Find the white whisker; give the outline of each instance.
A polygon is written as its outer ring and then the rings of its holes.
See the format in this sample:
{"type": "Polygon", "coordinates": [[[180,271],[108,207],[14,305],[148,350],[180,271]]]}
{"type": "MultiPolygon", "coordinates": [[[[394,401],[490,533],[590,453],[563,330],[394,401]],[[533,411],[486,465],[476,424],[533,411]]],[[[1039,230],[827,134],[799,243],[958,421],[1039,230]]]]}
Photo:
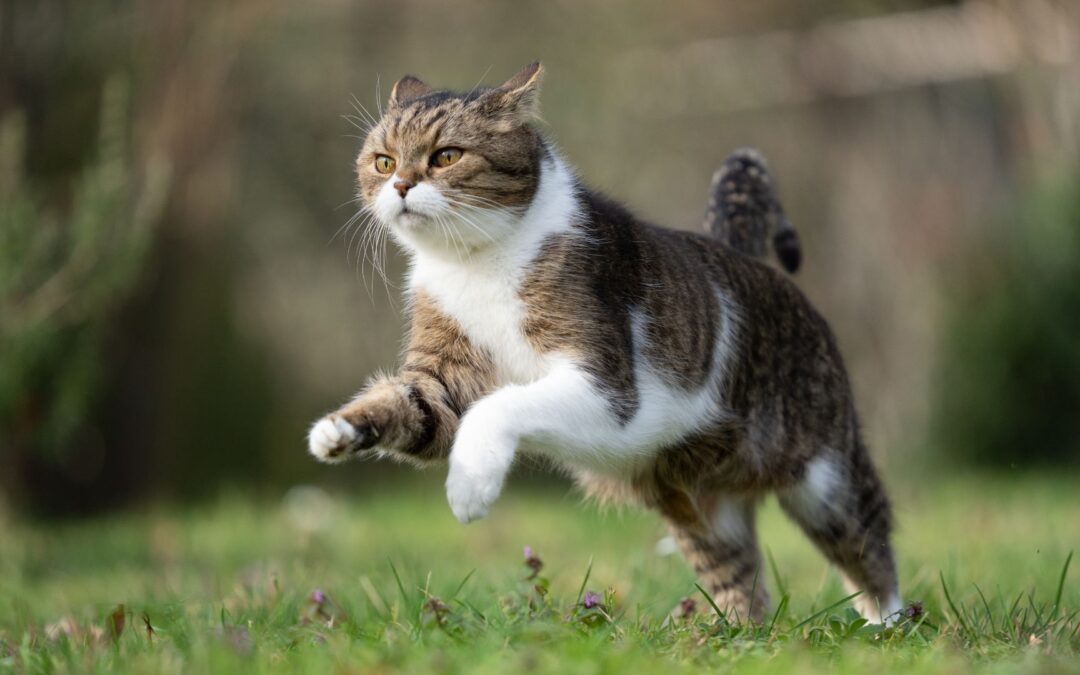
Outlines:
{"type": "MultiPolygon", "coordinates": [[[[471,227],[485,237],[491,243],[496,243],[496,239],[488,232],[463,212],[460,210],[453,215],[462,222],[471,227]]],[[[451,203],[452,206],[460,209],[464,205],[451,203]]]]}

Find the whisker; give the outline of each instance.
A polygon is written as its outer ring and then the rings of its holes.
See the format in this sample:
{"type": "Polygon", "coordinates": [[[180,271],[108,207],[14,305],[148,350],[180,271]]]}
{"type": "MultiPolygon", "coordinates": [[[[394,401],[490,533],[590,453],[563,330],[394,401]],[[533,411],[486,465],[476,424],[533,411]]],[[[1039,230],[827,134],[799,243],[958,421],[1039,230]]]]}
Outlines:
{"type": "MultiPolygon", "coordinates": [[[[450,230],[452,239],[454,239],[454,235],[457,235],[457,240],[460,240],[462,249],[465,251],[465,258],[464,262],[467,262],[471,263],[471,251],[461,235],[452,225],[448,225],[448,229],[450,230]]],[[[462,257],[461,252],[458,248],[456,241],[455,244],[455,249],[457,252],[459,262],[462,262],[462,257]]]]}
{"type": "Polygon", "coordinates": [[[499,225],[505,230],[505,224],[499,222],[500,218],[490,219],[492,215],[510,219],[516,217],[516,213],[504,207],[481,207],[467,202],[462,199],[460,194],[448,198],[451,207],[455,209],[455,215],[462,219],[462,221],[479,231],[494,243],[495,239],[491,235],[489,231],[491,225],[499,225]],[[488,220],[489,228],[481,228],[473,216],[482,216],[488,220]]]}
{"type": "MultiPolygon", "coordinates": [[[[331,244],[343,231],[347,232],[350,227],[362,216],[368,211],[368,207],[362,206],[359,210],[344,223],[332,236],[328,241],[327,245],[331,244]]],[[[341,206],[343,206],[349,203],[347,202],[341,206]]]]}
{"type": "Polygon", "coordinates": [[[495,238],[478,224],[462,212],[458,212],[454,215],[464,223],[468,225],[488,239],[492,243],[496,242],[495,238]]]}
{"type": "Polygon", "coordinates": [[[340,115],[341,118],[358,130],[365,134],[369,133],[373,125],[373,123],[359,116],[346,113],[340,115]]]}
{"type": "Polygon", "coordinates": [[[376,105],[381,118],[384,114],[381,103],[381,74],[376,73],[376,105]]]}
{"type": "Polygon", "coordinates": [[[362,279],[369,291],[369,297],[373,296],[375,277],[373,273],[369,283],[364,261],[370,261],[371,267],[378,274],[380,270],[377,249],[378,241],[384,227],[376,217],[365,221],[357,250],[356,264],[360,268],[362,279]]]}
{"type": "Polygon", "coordinates": [[[444,216],[436,214],[435,219],[444,233],[444,238],[449,238],[449,243],[453,245],[460,262],[461,259],[461,252],[458,246],[457,240],[453,236],[454,232],[452,226],[446,221],[444,216]]]}
{"type": "Polygon", "coordinates": [[[365,206],[363,202],[363,198],[358,195],[342,203],[333,209],[336,211],[350,204],[360,204],[362,208],[365,206]]]}
{"type": "Polygon", "coordinates": [[[359,237],[358,245],[356,249],[357,263],[359,263],[361,256],[365,253],[366,243],[371,234],[369,219],[365,218],[357,223],[356,227],[352,231],[347,241],[346,256],[347,261],[352,259],[353,246],[359,237]]]}
{"type": "Polygon", "coordinates": [[[451,193],[454,198],[460,201],[468,203],[474,206],[482,206],[486,208],[503,214],[514,215],[520,215],[521,209],[512,207],[508,207],[478,195],[474,195],[458,191],[452,191],[451,193]]]}
{"type": "Polygon", "coordinates": [[[457,198],[447,200],[454,205],[462,208],[467,209],[471,212],[481,213],[487,215],[495,215],[503,217],[512,217],[516,215],[514,212],[504,208],[502,209],[486,205],[468,202],[457,198]]]}
{"type": "Polygon", "coordinates": [[[493,66],[494,65],[489,65],[479,79],[469,91],[465,98],[467,98],[472,95],[484,80],[490,72],[493,66]]]}
{"type": "Polygon", "coordinates": [[[366,134],[375,126],[377,125],[379,120],[372,115],[367,110],[359,101],[355,95],[351,95],[350,104],[354,113],[346,113],[342,115],[345,120],[358,129],[366,134]]]}
{"type": "Polygon", "coordinates": [[[379,272],[385,286],[389,288],[397,288],[397,284],[390,280],[386,272],[386,262],[388,243],[390,232],[388,227],[382,226],[380,230],[379,240],[378,244],[379,248],[379,272]]]}
{"type": "Polygon", "coordinates": [[[359,100],[354,94],[352,100],[353,106],[357,113],[363,115],[373,126],[378,124],[378,120],[359,100]]]}

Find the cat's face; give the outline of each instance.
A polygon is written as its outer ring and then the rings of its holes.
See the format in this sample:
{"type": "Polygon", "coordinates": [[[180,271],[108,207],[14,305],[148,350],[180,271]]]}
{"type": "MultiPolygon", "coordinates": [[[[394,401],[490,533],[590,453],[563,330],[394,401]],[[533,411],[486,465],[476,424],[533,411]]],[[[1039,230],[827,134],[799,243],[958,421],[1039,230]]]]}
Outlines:
{"type": "Polygon", "coordinates": [[[441,247],[450,250],[476,250],[507,235],[531,201],[538,187],[543,146],[539,135],[531,126],[542,68],[534,62],[501,86],[461,94],[434,90],[410,75],[395,83],[386,112],[368,134],[357,160],[357,175],[361,196],[379,223],[387,227],[408,246],[441,247]]]}

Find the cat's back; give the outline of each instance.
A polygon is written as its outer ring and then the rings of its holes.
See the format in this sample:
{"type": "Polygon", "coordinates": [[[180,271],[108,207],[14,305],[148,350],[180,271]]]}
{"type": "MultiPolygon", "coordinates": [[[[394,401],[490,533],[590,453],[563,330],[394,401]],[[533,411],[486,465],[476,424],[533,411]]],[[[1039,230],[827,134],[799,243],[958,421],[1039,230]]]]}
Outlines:
{"type": "Polygon", "coordinates": [[[649,338],[655,360],[665,369],[705,375],[714,349],[729,349],[728,363],[732,399],[727,404],[742,414],[765,399],[785,398],[807,410],[827,408],[826,415],[841,415],[848,404],[847,398],[821,397],[821,392],[847,392],[847,376],[835,338],[826,321],[789,276],[766,263],[735,251],[711,235],[682,231],[636,221],[630,226],[640,246],[641,303],[657,328],[649,338]],[[717,342],[727,321],[733,322],[735,337],[727,346],[717,342]]]}

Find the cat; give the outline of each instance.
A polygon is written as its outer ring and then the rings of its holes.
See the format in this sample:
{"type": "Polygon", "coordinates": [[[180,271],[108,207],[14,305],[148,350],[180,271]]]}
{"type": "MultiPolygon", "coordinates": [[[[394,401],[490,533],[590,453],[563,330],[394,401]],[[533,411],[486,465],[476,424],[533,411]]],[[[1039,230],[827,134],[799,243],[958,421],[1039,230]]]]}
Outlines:
{"type": "Polygon", "coordinates": [[[784,266],[798,266],[798,240],[775,199],[763,163],[757,155],[736,155],[718,175],[710,235],[664,229],[641,221],[616,202],[584,186],[536,126],[541,64],[529,64],[501,86],[458,93],[436,89],[406,75],[393,86],[387,109],[366,136],[356,164],[359,193],[375,227],[387,229],[407,254],[411,328],[399,373],[373,378],[353,400],[315,423],[309,433],[310,454],[327,463],[372,454],[421,465],[449,460],[446,494],[452,513],[464,524],[487,515],[518,453],[536,454],[567,470],[587,493],[601,500],[630,500],[657,510],[717,605],[733,620],[760,620],[769,605],[754,524],[755,507],[765,492],[777,492],[781,506],[840,571],[848,587],[863,592],[854,603],[869,622],[890,621],[901,609],[891,542],[891,507],[859,432],[850,386],[834,337],[826,323],[784,273],[758,260],[767,231],[784,266]]]}

